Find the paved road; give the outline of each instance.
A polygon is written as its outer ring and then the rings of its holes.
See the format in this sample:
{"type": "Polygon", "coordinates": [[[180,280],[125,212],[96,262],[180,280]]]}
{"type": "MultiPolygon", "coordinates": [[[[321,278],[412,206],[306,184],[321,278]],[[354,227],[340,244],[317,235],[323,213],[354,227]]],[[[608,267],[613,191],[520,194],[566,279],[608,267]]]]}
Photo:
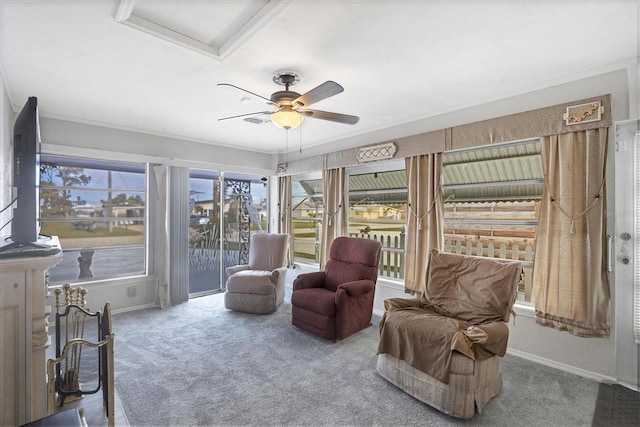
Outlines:
{"type": "MultiPolygon", "coordinates": [[[[134,273],[143,274],[145,267],[145,250],[143,245],[138,247],[119,247],[111,249],[105,249],[94,252],[89,270],[94,279],[112,277],[122,275],[126,275],[134,273]]],[[[79,278],[80,274],[80,264],[78,260],[80,256],[80,251],[68,251],[64,250],[63,259],[55,268],[49,270],[49,281],[53,284],[74,280],[79,278]]]]}

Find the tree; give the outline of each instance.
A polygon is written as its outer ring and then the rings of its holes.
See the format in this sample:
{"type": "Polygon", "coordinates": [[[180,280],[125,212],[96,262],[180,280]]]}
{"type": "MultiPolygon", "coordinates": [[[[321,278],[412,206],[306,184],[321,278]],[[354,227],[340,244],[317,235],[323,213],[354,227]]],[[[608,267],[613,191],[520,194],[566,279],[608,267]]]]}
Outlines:
{"type": "MultiPolygon", "coordinates": [[[[115,206],[130,205],[144,205],[144,201],[140,195],[131,196],[127,197],[126,193],[121,193],[111,198],[111,204],[115,206]]],[[[100,200],[103,205],[107,205],[108,201],[104,200],[100,200]]]]}
{"type": "Polygon", "coordinates": [[[76,187],[85,186],[90,183],[92,178],[84,173],[84,168],[59,166],[51,163],[43,163],[40,168],[40,176],[41,186],[40,197],[43,208],[48,210],[48,215],[69,215],[73,209],[74,204],[83,204],[85,201],[78,197],[76,203],[72,200],[71,188],[76,187]]]}

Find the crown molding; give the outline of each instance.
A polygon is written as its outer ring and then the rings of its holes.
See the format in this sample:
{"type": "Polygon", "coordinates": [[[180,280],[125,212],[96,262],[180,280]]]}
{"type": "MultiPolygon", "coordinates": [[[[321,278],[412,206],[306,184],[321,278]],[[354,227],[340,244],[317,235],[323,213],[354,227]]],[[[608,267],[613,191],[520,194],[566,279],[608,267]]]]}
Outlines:
{"type": "Polygon", "coordinates": [[[205,43],[167,27],[154,22],[135,12],[135,0],[120,0],[114,20],[119,23],[146,33],[150,35],[212,58],[222,61],[234,53],[261,28],[288,5],[291,1],[268,0],[259,10],[246,21],[229,38],[217,45],[205,43]]]}

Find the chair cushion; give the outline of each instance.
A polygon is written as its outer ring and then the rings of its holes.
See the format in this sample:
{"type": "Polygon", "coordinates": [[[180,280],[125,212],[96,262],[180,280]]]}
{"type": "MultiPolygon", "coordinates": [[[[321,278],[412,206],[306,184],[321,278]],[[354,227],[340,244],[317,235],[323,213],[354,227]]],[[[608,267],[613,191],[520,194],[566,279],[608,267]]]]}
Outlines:
{"type": "Polygon", "coordinates": [[[275,293],[275,286],[271,279],[272,275],[272,271],[248,270],[247,270],[234,273],[227,281],[226,286],[228,292],[253,294],[266,295],[270,295],[275,293]]]}
{"type": "Polygon", "coordinates": [[[405,361],[414,367],[447,384],[449,379],[450,365],[450,360],[452,353],[452,342],[456,332],[466,329],[470,324],[465,321],[441,315],[432,310],[413,307],[386,312],[380,322],[380,338],[378,346],[378,354],[390,354],[405,361]]]}
{"type": "Polygon", "coordinates": [[[297,290],[292,294],[291,301],[292,305],[311,311],[326,317],[334,317],[336,313],[335,292],[332,291],[325,288],[310,288],[297,290]]]}
{"type": "Polygon", "coordinates": [[[509,311],[514,301],[517,285],[521,272],[521,265],[517,262],[509,262],[486,258],[464,256],[433,251],[430,258],[427,276],[426,292],[423,297],[424,303],[442,315],[467,321],[477,324],[489,321],[499,321],[508,318],[509,311]]]}

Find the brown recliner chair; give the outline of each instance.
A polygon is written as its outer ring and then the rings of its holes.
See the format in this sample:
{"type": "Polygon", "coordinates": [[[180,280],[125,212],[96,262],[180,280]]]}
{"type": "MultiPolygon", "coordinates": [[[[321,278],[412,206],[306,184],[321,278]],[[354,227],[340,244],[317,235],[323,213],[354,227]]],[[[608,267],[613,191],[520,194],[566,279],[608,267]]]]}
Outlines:
{"type": "Polygon", "coordinates": [[[420,299],[391,298],[384,301],[385,313],[380,322],[380,338],[378,350],[377,371],[384,378],[417,399],[454,417],[471,418],[477,409],[480,413],[487,402],[502,390],[501,358],[506,352],[509,329],[507,325],[521,275],[522,269],[518,262],[434,252],[430,254],[425,293],[420,299]]]}
{"type": "Polygon", "coordinates": [[[291,300],[292,308],[292,324],[298,327],[328,340],[336,341],[341,340],[369,326],[371,322],[381,245],[379,241],[363,238],[339,237],[333,241],[330,250],[330,256],[323,271],[301,274],[294,280],[291,300]]]}
{"type": "Polygon", "coordinates": [[[257,314],[266,314],[275,312],[278,306],[283,302],[285,285],[286,271],[285,265],[289,234],[270,234],[259,233],[251,235],[249,251],[249,264],[226,267],[228,277],[224,299],[226,309],[257,314]]]}

